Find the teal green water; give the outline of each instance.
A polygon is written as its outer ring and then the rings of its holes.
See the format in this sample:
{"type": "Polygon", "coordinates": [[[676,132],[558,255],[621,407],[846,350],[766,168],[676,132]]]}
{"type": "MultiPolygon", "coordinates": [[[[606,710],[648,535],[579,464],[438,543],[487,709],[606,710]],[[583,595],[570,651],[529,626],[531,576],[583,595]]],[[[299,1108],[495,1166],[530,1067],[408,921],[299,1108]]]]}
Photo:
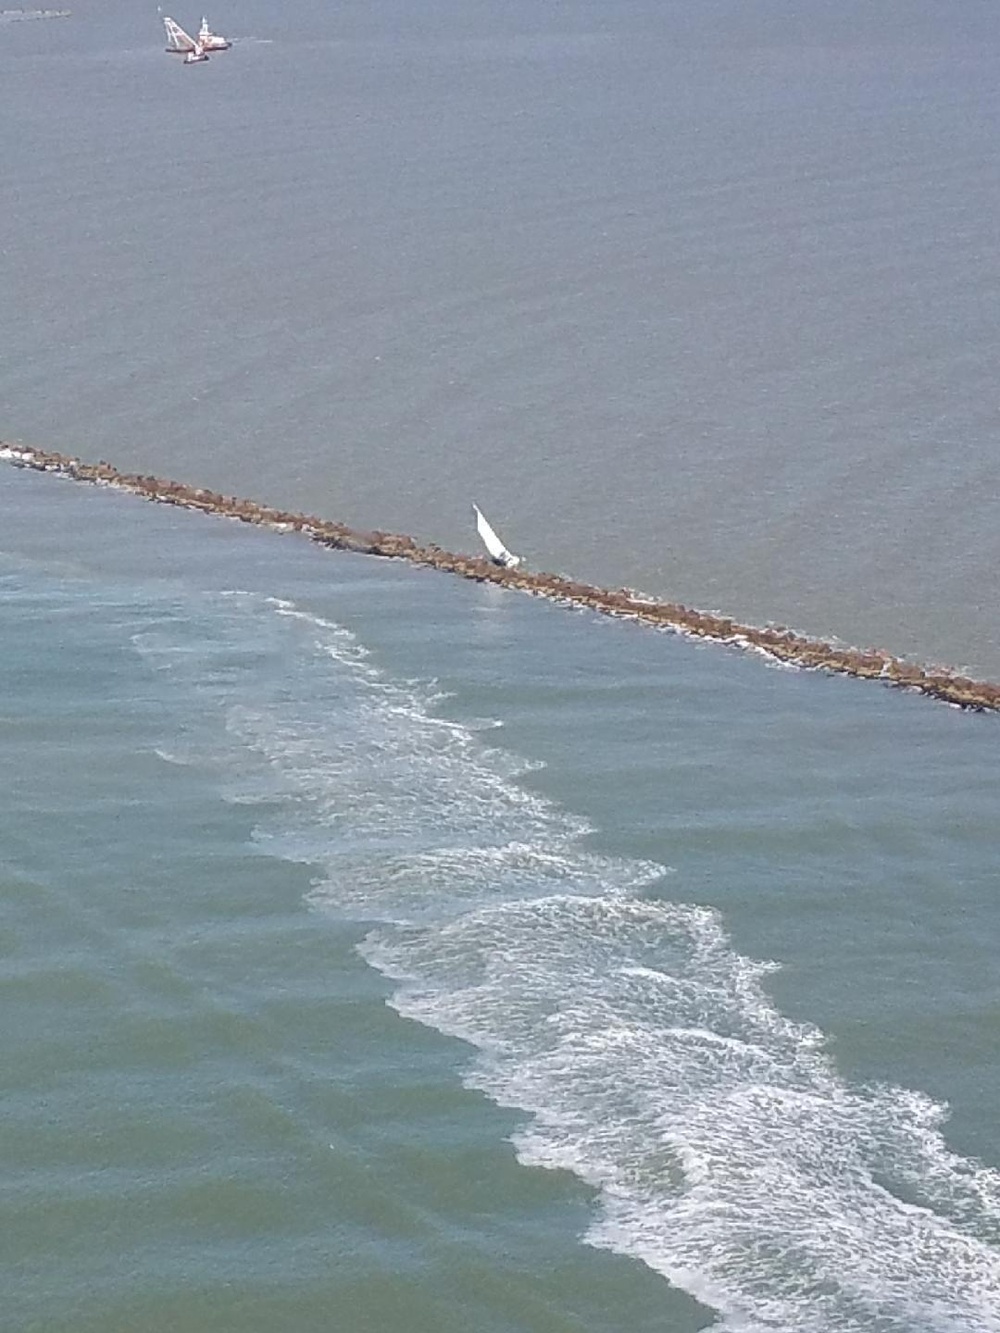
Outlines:
{"type": "Polygon", "coordinates": [[[1000,1326],[997,917],[996,722],[868,684],[769,667],[764,661],[393,564],[322,552],[298,541],[12,470],[0,473],[0,623],[5,817],[0,827],[1,1267],[11,1329],[692,1330],[716,1320],[732,1329],[992,1331],[1000,1326]]]}

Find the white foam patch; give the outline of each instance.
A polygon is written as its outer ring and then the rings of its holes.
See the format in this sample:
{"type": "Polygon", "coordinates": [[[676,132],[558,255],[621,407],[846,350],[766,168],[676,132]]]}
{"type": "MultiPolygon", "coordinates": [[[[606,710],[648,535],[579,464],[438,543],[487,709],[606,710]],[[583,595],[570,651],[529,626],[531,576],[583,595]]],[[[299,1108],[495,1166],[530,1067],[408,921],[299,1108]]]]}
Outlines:
{"type": "Polygon", "coordinates": [[[731,1329],[984,1331],[1000,1329],[1000,1257],[994,1247],[1000,1215],[999,1176],[949,1153],[938,1130],[942,1109],[920,1095],[893,1088],[850,1088],[839,1078],[816,1029],[786,1020],[769,1002],[760,981],[767,968],[733,952],[713,911],[687,905],[571,897],[494,906],[433,927],[379,928],[363,950],[372,963],[401,983],[393,1004],[404,1014],[469,1042],[480,1051],[468,1082],[504,1105],[526,1109],[534,1119],[514,1140],[522,1162],[571,1170],[600,1190],[600,1216],[587,1236],[591,1243],[634,1255],[723,1313],[731,1329]]]}
{"type": "Polygon", "coordinates": [[[590,827],[514,781],[535,765],[483,742],[488,721],[478,717],[470,727],[434,714],[444,696],[433,684],[392,679],[376,667],[364,646],[345,629],[282,600],[227,596],[208,599],[203,616],[186,609],[184,625],[169,617],[133,639],[148,661],[202,698],[219,720],[214,728],[194,718],[186,736],[171,743],[170,754],[214,767],[233,801],[279,803],[274,819],[261,819],[256,839],[269,853],[316,865],[323,872],[312,897],[315,904],[373,919],[408,919],[465,909],[484,898],[537,896],[567,889],[581,893],[630,892],[660,877],[662,866],[590,855],[581,844],[590,827]]]}
{"type": "Polygon", "coordinates": [[[262,802],[257,837],[267,850],[317,867],[312,903],[322,910],[379,923],[362,946],[367,960],[398,983],[393,1002],[399,1011],[475,1047],[468,1082],[499,1102],[530,1114],[515,1143],[525,1164],[570,1169],[599,1190],[589,1242],[635,1256],[718,1310],[727,1329],[825,1333],[999,1333],[1000,1322],[1000,1178],[948,1151],[939,1129],[944,1109],[919,1094],[891,1087],[851,1087],[839,1076],[815,1028],[791,1022],[773,1007],[762,984],[769,967],[735,953],[714,910],[647,898],[664,867],[592,853],[585,824],[517,783],[526,766],[467,727],[434,715],[434,687],[388,678],[353,635],[286,602],[217,598],[185,633],[167,622],[136,639],[142,652],[207,704],[188,739],[201,762],[213,762],[232,800],[262,802]]]}

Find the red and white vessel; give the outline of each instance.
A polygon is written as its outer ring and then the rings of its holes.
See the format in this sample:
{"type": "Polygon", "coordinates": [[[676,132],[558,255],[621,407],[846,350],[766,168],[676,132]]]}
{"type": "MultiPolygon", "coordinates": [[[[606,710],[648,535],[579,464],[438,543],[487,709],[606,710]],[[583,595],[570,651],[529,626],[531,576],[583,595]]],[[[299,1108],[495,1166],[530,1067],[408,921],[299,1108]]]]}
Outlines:
{"type": "Polygon", "coordinates": [[[200,63],[208,60],[210,52],[228,50],[233,44],[225,38],[213,32],[208,25],[207,19],[203,17],[201,27],[195,39],[170,17],[164,16],[163,21],[167,37],[167,51],[172,54],[183,54],[185,64],[200,63]]]}

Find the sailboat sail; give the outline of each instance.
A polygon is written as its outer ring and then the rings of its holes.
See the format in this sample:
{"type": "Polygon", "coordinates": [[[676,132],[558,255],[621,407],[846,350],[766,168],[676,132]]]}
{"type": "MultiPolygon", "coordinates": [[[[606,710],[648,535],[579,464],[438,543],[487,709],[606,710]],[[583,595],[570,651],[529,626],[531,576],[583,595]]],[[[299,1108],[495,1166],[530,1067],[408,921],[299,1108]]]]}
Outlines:
{"type": "Polygon", "coordinates": [[[491,557],[495,563],[507,568],[513,568],[520,563],[520,557],[513,554],[507,549],[477,505],[473,504],[473,508],[476,515],[477,531],[491,557]]]}

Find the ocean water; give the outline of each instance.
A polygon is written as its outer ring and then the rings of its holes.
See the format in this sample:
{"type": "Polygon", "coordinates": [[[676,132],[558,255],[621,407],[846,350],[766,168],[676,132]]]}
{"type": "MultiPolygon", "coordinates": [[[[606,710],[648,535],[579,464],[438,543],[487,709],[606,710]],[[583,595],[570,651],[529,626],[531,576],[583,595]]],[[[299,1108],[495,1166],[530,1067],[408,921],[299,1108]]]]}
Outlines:
{"type": "MultiPolygon", "coordinates": [[[[997,723],[894,690],[776,667],[761,658],[121,496],[6,467],[0,470],[0,1078],[0,1324],[19,1333],[306,1333],[694,1333],[997,1333],[1000,1325],[997,723]]],[[[165,56],[158,15],[124,0],[88,0],[67,18],[0,23],[0,436],[469,550],[475,499],[529,564],[1000,677],[997,404],[997,26],[988,0],[531,0],[222,1],[208,16],[236,45],[193,69],[165,56]]]]}
{"type": "Polygon", "coordinates": [[[3,821],[0,827],[0,994],[3,1003],[0,1234],[6,1328],[21,1330],[241,1329],[748,1330],[963,1332],[1000,1329],[1000,1141],[998,1125],[996,721],[867,683],[772,667],[761,659],[389,562],[322,551],[305,542],[10,468],[0,471],[3,821]]]}
{"type": "Polygon", "coordinates": [[[157,14],[125,0],[89,0],[66,19],[5,24],[0,35],[0,434],[38,444],[468,550],[470,500],[478,501],[532,565],[611,585],[625,584],[708,609],[1000,676],[997,397],[998,39],[994,0],[508,0],[221,1],[210,17],[235,48],[193,69],[166,57],[157,14]]]}

